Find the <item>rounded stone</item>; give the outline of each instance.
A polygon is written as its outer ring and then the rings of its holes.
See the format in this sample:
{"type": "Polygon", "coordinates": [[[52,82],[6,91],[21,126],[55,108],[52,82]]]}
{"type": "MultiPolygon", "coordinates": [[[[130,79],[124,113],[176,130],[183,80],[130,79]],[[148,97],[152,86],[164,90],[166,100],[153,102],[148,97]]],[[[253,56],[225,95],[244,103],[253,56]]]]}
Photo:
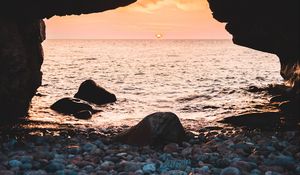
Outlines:
{"type": "Polygon", "coordinates": [[[17,168],[21,166],[22,164],[22,162],[18,160],[10,160],[8,163],[8,165],[12,168],[17,168]]]}
{"type": "Polygon", "coordinates": [[[223,169],[220,174],[221,175],[241,175],[241,174],[240,170],[234,167],[228,167],[224,169],[223,169]]]}
{"type": "Polygon", "coordinates": [[[153,163],[148,163],[150,164],[145,164],[142,169],[144,173],[152,173],[156,171],[156,165],[153,163]]]}

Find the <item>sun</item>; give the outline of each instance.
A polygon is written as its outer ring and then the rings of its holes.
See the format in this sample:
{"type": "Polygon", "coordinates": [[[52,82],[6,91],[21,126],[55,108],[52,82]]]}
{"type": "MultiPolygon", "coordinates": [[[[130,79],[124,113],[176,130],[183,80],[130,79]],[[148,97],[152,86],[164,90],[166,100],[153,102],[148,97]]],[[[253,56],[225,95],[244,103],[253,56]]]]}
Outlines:
{"type": "Polygon", "coordinates": [[[158,39],[160,39],[164,36],[162,34],[158,33],[159,34],[155,34],[155,37],[158,39]]]}

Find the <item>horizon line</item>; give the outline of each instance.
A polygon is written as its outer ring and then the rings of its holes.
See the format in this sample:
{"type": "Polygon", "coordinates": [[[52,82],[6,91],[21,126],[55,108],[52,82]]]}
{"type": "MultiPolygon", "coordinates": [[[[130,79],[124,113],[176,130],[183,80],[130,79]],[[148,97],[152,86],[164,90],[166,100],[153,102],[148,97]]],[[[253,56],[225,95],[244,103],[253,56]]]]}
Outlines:
{"type": "Polygon", "coordinates": [[[188,38],[168,38],[164,39],[148,38],[51,38],[47,39],[46,37],[46,40],[233,40],[230,38],[210,38],[212,39],[208,38],[194,38],[196,39],[188,38]]]}

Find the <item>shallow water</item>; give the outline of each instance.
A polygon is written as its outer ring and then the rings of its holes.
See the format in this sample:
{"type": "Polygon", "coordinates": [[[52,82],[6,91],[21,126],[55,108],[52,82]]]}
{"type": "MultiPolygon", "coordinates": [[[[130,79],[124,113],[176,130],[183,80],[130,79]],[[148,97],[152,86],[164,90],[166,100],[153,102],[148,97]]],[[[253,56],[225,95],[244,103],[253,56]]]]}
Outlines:
{"type": "Polygon", "coordinates": [[[278,59],[275,55],[265,53],[234,45],[230,40],[47,40],[44,44],[45,60],[42,68],[43,72],[43,84],[38,90],[39,96],[34,97],[29,115],[31,120],[46,121],[96,127],[112,125],[132,125],[147,115],[159,111],[170,111],[176,113],[183,121],[190,121],[191,125],[196,122],[204,124],[214,122],[222,118],[245,112],[258,110],[255,106],[267,103],[269,96],[261,94],[254,94],[244,90],[251,85],[260,86],[276,83],[281,83],[282,79],[279,74],[280,65],[278,59]],[[72,96],[76,93],[80,84],[86,79],[93,79],[100,85],[116,95],[118,99],[117,103],[95,107],[104,111],[94,115],[92,119],[87,121],[77,120],[71,116],[63,116],[51,110],[49,106],[60,98],[72,96]]]}

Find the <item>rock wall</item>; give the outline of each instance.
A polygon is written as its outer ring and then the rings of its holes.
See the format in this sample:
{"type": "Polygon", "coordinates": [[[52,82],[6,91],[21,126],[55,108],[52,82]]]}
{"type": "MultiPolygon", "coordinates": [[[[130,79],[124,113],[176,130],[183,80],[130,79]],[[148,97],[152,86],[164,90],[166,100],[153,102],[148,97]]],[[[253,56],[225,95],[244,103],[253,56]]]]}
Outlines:
{"type": "Polygon", "coordinates": [[[4,117],[8,119],[12,119],[19,117],[26,116],[31,99],[35,95],[36,89],[40,86],[41,82],[42,74],[40,70],[43,60],[43,51],[41,43],[45,38],[45,26],[43,20],[9,20],[0,18],[0,110],[0,118],[4,117]]]}
{"type": "Polygon", "coordinates": [[[234,43],[243,46],[266,52],[273,53],[279,57],[281,65],[281,75],[289,84],[300,89],[299,87],[300,75],[300,49],[299,40],[299,23],[300,17],[299,13],[300,7],[299,0],[208,0],[215,19],[221,22],[227,23],[226,30],[232,34],[234,43]]]}

